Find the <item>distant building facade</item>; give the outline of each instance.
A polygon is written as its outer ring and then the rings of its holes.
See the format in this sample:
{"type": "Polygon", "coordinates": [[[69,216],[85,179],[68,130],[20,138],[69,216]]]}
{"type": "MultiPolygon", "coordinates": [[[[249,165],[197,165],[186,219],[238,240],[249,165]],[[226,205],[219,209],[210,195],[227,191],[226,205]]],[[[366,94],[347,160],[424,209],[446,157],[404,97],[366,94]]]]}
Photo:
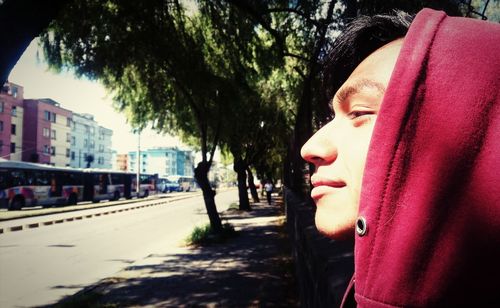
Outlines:
{"type": "Polygon", "coordinates": [[[25,161],[42,163],[57,166],[70,166],[70,140],[72,111],[60,107],[60,104],[51,99],[29,99],[24,101],[23,145],[22,160],[25,161]]]}
{"type": "Polygon", "coordinates": [[[70,141],[70,163],[71,167],[80,168],[86,168],[88,160],[87,157],[92,156],[93,160],[90,164],[91,168],[112,169],[112,159],[111,140],[113,131],[100,125],[94,120],[94,116],[89,114],[83,114],[73,113],[70,141]]]}
{"type": "Polygon", "coordinates": [[[0,93],[0,157],[6,159],[21,161],[22,159],[23,147],[23,120],[24,116],[23,95],[23,87],[16,84],[7,82],[2,86],[0,93]]]}
{"type": "MultiPolygon", "coordinates": [[[[141,151],[140,166],[140,172],[143,173],[157,174],[161,177],[165,177],[171,175],[193,176],[194,158],[192,151],[186,150],[181,150],[175,147],[161,147],[157,148],[148,149],[141,151]]],[[[128,171],[137,172],[138,165],[137,164],[137,151],[132,151],[128,153],[128,171]]]]}

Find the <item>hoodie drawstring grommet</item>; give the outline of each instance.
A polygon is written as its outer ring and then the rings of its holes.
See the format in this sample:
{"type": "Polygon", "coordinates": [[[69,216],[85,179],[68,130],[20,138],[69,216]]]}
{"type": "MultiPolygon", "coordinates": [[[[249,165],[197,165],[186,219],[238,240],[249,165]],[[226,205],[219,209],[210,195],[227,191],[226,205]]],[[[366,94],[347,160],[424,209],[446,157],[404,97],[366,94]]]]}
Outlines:
{"type": "Polygon", "coordinates": [[[367,223],[365,218],[361,216],[357,218],[356,225],[356,232],[359,236],[363,236],[366,234],[367,230],[367,223]]]}

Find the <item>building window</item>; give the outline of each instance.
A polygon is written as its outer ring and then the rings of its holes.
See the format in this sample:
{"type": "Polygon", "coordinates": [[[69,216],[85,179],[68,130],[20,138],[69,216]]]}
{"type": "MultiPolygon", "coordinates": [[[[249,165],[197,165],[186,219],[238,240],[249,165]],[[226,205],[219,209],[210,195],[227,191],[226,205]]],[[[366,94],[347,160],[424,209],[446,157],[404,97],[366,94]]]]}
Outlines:
{"type": "Polygon", "coordinates": [[[15,98],[17,98],[18,94],[18,88],[13,86],[12,85],[10,89],[11,95],[15,98]]]}
{"type": "Polygon", "coordinates": [[[56,123],[56,114],[46,110],[44,112],[44,118],[46,121],[50,121],[51,122],[56,123]]]}
{"type": "Polygon", "coordinates": [[[90,127],[90,132],[93,136],[95,133],[95,128],[94,127],[90,127]]]}
{"type": "Polygon", "coordinates": [[[56,140],[56,130],[52,130],[51,133],[51,138],[52,140],[56,140]]]}
{"type": "Polygon", "coordinates": [[[75,145],[76,144],[76,140],[75,136],[71,136],[71,145],[75,145]]]}
{"type": "Polygon", "coordinates": [[[2,102],[4,101],[0,102],[0,113],[3,113],[4,111],[4,102],[2,102]]]}
{"type": "Polygon", "coordinates": [[[43,130],[43,137],[49,138],[50,136],[50,132],[49,128],[44,127],[43,130]]]}
{"type": "Polygon", "coordinates": [[[72,118],[71,120],[71,118],[67,118],[67,126],[70,127],[71,127],[72,118]]]}
{"type": "Polygon", "coordinates": [[[71,151],[71,160],[75,160],[75,152],[73,151],[71,151]]]}
{"type": "Polygon", "coordinates": [[[16,151],[16,143],[11,143],[10,150],[11,153],[15,153],[16,151]]]}
{"type": "Polygon", "coordinates": [[[102,157],[98,157],[98,164],[102,164],[100,165],[104,164],[104,158],[102,157]]]}
{"type": "Polygon", "coordinates": [[[12,135],[16,135],[16,124],[11,124],[11,133],[12,135]]]}
{"type": "Polygon", "coordinates": [[[69,142],[71,141],[71,137],[70,133],[65,134],[67,135],[66,141],[69,142]]]}
{"type": "Polygon", "coordinates": [[[4,131],[3,130],[3,121],[0,121],[0,132],[4,131]]]}
{"type": "Polygon", "coordinates": [[[3,140],[0,140],[0,154],[3,150],[3,140]]]}
{"type": "Polygon", "coordinates": [[[51,156],[55,156],[56,154],[56,150],[55,146],[51,146],[50,148],[50,152],[51,156]]]}
{"type": "Polygon", "coordinates": [[[92,139],[90,142],[90,148],[94,148],[95,147],[95,143],[92,139]]]}
{"type": "Polygon", "coordinates": [[[66,157],[70,157],[70,150],[68,147],[66,150],[66,157]]]}
{"type": "Polygon", "coordinates": [[[88,140],[86,139],[84,139],[84,147],[87,147],[88,143],[88,140]]]}
{"type": "Polygon", "coordinates": [[[45,154],[49,154],[49,150],[50,152],[49,147],[48,145],[44,145],[43,149],[43,153],[45,154]]]}
{"type": "Polygon", "coordinates": [[[99,152],[102,152],[100,153],[104,152],[104,146],[105,145],[101,144],[99,146],[99,152]]]}
{"type": "Polygon", "coordinates": [[[17,116],[17,108],[16,106],[12,106],[11,113],[12,116],[17,116]]]}

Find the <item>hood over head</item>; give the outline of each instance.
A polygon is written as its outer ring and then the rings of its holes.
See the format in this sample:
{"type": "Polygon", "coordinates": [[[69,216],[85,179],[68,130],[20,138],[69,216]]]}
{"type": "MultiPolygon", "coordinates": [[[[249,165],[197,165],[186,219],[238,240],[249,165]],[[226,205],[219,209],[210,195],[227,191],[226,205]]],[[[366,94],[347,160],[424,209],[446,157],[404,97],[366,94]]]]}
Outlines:
{"type": "Polygon", "coordinates": [[[484,303],[500,302],[500,167],[500,25],[472,19],[446,16],[443,12],[424,9],[416,17],[407,34],[386,92],[372,137],[364,174],[359,215],[366,220],[366,233],[355,237],[355,299],[360,307],[422,306],[460,306],[484,303]]]}

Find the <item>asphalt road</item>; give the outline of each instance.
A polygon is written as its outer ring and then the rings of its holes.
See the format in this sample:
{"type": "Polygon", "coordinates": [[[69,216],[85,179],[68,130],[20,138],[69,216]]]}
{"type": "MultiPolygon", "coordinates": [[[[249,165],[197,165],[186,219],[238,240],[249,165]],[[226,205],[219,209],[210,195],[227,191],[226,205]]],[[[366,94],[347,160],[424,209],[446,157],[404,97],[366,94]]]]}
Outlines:
{"type": "MultiPolygon", "coordinates": [[[[0,307],[28,307],[48,304],[56,302],[63,297],[74,293],[88,285],[112,275],[136,261],[145,258],[152,253],[165,252],[168,247],[176,248],[194,227],[208,221],[202,197],[196,196],[191,198],[172,202],[167,204],[148,207],[85,219],[38,228],[0,234],[0,307]]],[[[218,192],[216,199],[218,210],[223,211],[233,202],[237,201],[237,190],[218,192]]]]}

